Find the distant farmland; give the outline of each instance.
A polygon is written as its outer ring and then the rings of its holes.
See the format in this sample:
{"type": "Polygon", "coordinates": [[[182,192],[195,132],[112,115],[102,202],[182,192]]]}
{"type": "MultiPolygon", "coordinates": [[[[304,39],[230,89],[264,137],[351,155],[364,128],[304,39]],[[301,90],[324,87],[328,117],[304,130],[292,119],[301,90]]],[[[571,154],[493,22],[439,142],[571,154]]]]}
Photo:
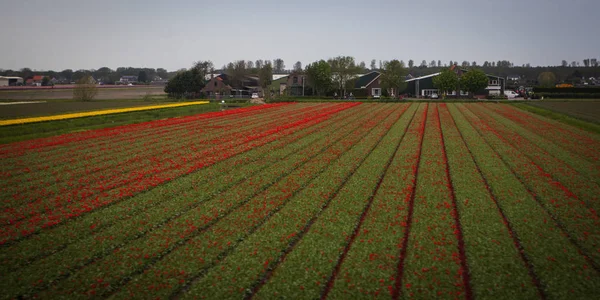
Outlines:
{"type": "Polygon", "coordinates": [[[433,299],[594,299],[600,288],[600,136],[504,104],[406,103],[401,104],[333,103],[272,104],[149,122],[1,145],[0,286],[4,298],[105,298],[313,299],[406,298],[433,299]]]}
{"type": "MultiPolygon", "coordinates": [[[[46,100],[71,99],[73,94],[72,88],[45,88],[27,89],[0,89],[0,100],[17,100],[21,101],[32,100],[46,100]]],[[[165,95],[163,86],[135,86],[131,87],[127,86],[123,86],[119,87],[100,87],[98,90],[98,96],[94,99],[101,100],[134,99],[139,99],[143,97],[147,94],[152,95],[165,95]]]]}

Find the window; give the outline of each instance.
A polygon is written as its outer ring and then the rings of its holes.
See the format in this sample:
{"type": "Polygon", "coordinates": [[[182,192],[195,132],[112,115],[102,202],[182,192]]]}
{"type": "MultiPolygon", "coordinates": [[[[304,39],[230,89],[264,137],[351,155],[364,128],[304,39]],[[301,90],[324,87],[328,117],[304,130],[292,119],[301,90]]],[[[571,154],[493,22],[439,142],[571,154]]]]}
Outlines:
{"type": "Polygon", "coordinates": [[[462,96],[468,95],[468,92],[466,92],[462,90],[460,92],[461,97],[462,96]]]}
{"type": "Polygon", "coordinates": [[[372,95],[375,96],[379,96],[381,92],[381,89],[379,88],[373,88],[372,91],[372,95]]]}
{"type": "Polygon", "coordinates": [[[499,85],[499,84],[498,80],[494,79],[495,80],[491,80],[489,81],[489,85],[499,85]]]}
{"type": "Polygon", "coordinates": [[[438,94],[438,90],[436,89],[424,89],[420,92],[422,92],[422,96],[429,96],[435,93],[436,94],[438,94]]]}
{"type": "Polygon", "coordinates": [[[293,79],[293,84],[297,84],[298,82],[298,77],[294,76],[293,79]]]}
{"type": "Polygon", "coordinates": [[[216,80],[214,83],[215,88],[216,86],[217,88],[218,83],[216,80]]]}

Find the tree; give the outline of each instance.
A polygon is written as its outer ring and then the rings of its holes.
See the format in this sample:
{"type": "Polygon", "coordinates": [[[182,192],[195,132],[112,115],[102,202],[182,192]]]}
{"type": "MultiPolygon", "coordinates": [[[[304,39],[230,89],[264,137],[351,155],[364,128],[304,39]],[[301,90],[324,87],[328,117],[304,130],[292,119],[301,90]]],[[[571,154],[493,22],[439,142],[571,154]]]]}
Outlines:
{"type": "Polygon", "coordinates": [[[459,81],[457,74],[448,68],[442,70],[439,75],[433,78],[433,82],[434,86],[442,92],[443,97],[445,97],[447,92],[456,90],[458,85],[459,81]]]}
{"type": "Polygon", "coordinates": [[[376,60],[374,59],[372,59],[370,63],[370,68],[371,70],[375,70],[376,68],[376,60]]]}
{"type": "Polygon", "coordinates": [[[301,72],[303,70],[302,67],[302,63],[299,61],[297,61],[294,65],[294,71],[299,72],[301,72]]]}
{"type": "Polygon", "coordinates": [[[163,79],[168,79],[168,73],[166,69],[162,68],[158,68],[157,71],[157,76],[161,77],[163,79]]]}
{"type": "Polygon", "coordinates": [[[258,69],[262,69],[264,64],[264,61],[259,59],[260,60],[256,60],[255,65],[256,68],[258,69]]]}
{"type": "Polygon", "coordinates": [[[26,80],[27,79],[33,77],[33,71],[29,68],[21,68],[19,76],[26,80]]]}
{"type": "Polygon", "coordinates": [[[438,60],[437,65],[437,67],[442,67],[442,63],[441,60],[438,60]]]}
{"type": "Polygon", "coordinates": [[[247,70],[251,70],[254,69],[254,64],[251,60],[247,60],[249,61],[246,61],[246,68],[247,70]]]}
{"type": "Polygon", "coordinates": [[[427,64],[426,60],[422,60],[422,61],[419,67],[422,68],[427,68],[427,64]]]}
{"type": "Polygon", "coordinates": [[[585,67],[589,67],[590,65],[590,59],[584,59],[583,62],[585,67]]]}
{"type": "Polygon", "coordinates": [[[138,82],[143,83],[149,82],[148,81],[148,77],[147,72],[143,70],[138,73],[138,82]]]}
{"type": "Polygon", "coordinates": [[[198,97],[205,84],[205,77],[215,66],[209,61],[199,61],[194,63],[193,67],[188,70],[181,70],[172,78],[169,81],[165,87],[164,91],[171,97],[176,98],[181,98],[198,97]]]}
{"type": "Polygon", "coordinates": [[[566,60],[562,60],[562,67],[568,67],[568,62],[566,60]]]}
{"type": "Polygon", "coordinates": [[[436,67],[436,62],[437,61],[433,60],[429,63],[429,67],[432,68],[436,67]]]}
{"type": "Polygon", "coordinates": [[[74,89],[73,90],[73,99],[77,101],[90,101],[94,99],[98,92],[98,89],[92,77],[88,75],[78,80],[74,89]]]}
{"type": "Polygon", "coordinates": [[[408,61],[408,64],[409,68],[413,68],[414,66],[414,62],[412,59],[408,61]]]}
{"type": "Polygon", "coordinates": [[[470,65],[468,61],[463,61],[461,65],[463,68],[466,68],[470,65]]]}
{"type": "Polygon", "coordinates": [[[590,62],[591,66],[596,67],[598,67],[598,60],[596,58],[592,58],[590,62]]]}
{"type": "Polygon", "coordinates": [[[267,90],[267,87],[271,84],[272,80],[273,69],[271,64],[267,64],[261,67],[258,72],[259,78],[259,84],[261,88],[263,93],[263,97],[267,100],[270,99],[270,91],[267,90]]]}
{"type": "Polygon", "coordinates": [[[42,81],[41,85],[44,86],[49,86],[50,84],[49,85],[50,81],[50,78],[48,76],[44,76],[42,80],[42,81]]]}
{"type": "Polygon", "coordinates": [[[328,60],[328,62],[331,67],[331,71],[334,78],[334,82],[341,93],[345,94],[347,81],[354,77],[359,71],[358,67],[355,64],[354,58],[350,56],[338,56],[338,57],[328,60]]]}
{"type": "Polygon", "coordinates": [[[541,87],[548,87],[546,88],[554,87],[555,85],[557,80],[555,74],[551,72],[542,72],[538,77],[538,82],[541,87]]]}
{"type": "Polygon", "coordinates": [[[474,61],[471,63],[471,67],[476,67],[477,65],[476,61],[474,61]]]}
{"type": "Polygon", "coordinates": [[[399,95],[400,91],[404,90],[406,86],[405,79],[406,72],[405,67],[403,63],[397,60],[391,60],[393,61],[386,62],[384,66],[383,71],[381,75],[381,85],[384,89],[388,90],[390,94],[399,95]]]}
{"type": "Polygon", "coordinates": [[[483,65],[484,68],[490,67],[490,63],[487,61],[485,61],[483,65]]]}
{"type": "Polygon", "coordinates": [[[363,71],[367,70],[366,67],[366,65],[364,61],[361,61],[360,65],[359,63],[359,67],[361,70],[361,72],[365,72],[363,71]]]}
{"type": "Polygon", "coordinates": [[[274,66],[274,72],[277,73],[283,73],[285,70],[285,65],[283,59],[279,58],[278,58],[273,61],[274,66]]]}
{"type": "Polygon", "coordinates": [[[487,87],[489,81],[487,76],[484,72],[479,69],[472,69],[462,75],[460,79],[460,85],[463,90],[472,94],[474,94],[478,91],[483,89],[487,87]]]}
{"type": "Polygon", "coordinates": [[[308,79],[308,81],[318,96],[325,94],[330,88],[332,83],[331,79],[332,72],[330,64],[324,60],[320,60],[320,61],[309,64],[306,68],[306,72],[308,79]]]}
{"type": "Polygon", "coordinates": [[[454,65],[454,63],[451,59],[449,62],[449,65],[447,66],[452,67],[450,66],[454,65]]]}

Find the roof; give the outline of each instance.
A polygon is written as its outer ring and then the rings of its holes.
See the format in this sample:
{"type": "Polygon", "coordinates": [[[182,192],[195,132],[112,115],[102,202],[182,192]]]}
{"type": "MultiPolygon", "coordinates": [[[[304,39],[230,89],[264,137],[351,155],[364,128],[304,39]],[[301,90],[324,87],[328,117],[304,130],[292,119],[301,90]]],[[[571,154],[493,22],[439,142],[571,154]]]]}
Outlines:
{"type": "Polygon", "coordinates": [[[35,81],[39,81],[43,80],[44,76],[42,75],[34,75],[32,79],[35,81]]]}
{"type": "Polygon", "coordinates": [[[355,83],[355,88],[365,88],[375,80],[381,76],[381,73],[376,71],[372,71],[374,72],[369,73],[358,78],[355,83]]]}
{"type": "Polygon", "coordinates": [[[283,78],[289,76],[289,74],[273,74],[272,77],[273,82],[275,80],[279,80],[277,79],[283,78]]]}
{"type": "Polygon", "coordinates": [[[428,75],[423,76],[410,79],[406,80],[406,82],[418,81],[419,80],[428,78],[433,77],[434,77],[440,74],[442,72],[437,72],[439,73],[436,73],[428,75]]]}
{"type": "Polygon", "coordinates": [[[15,79],[20,80],[24,79],[22,77],[12,76],[0,76],[0,79],[15,79]]]}

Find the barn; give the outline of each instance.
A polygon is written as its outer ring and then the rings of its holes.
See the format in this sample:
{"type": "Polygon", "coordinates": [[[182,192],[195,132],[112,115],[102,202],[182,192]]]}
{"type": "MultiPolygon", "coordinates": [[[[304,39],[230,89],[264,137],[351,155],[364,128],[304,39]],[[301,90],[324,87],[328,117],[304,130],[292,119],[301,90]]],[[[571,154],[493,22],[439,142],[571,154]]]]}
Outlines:
{"type": "Polygon", "coordinates": [[[23,78],[19,77],[9,76],[0,76],[0,86],[15,86],[21,84],[22,86],[23,82],[23,78]]]}
{"type": "MultiPolygon", "coordinates": [[[[421,97],[426,98],[434,94],[441,95],[433,83],[433,79],[441,73],[431,74],[406,80],[407,86],[404,93],[414,97],[421,97]]],[[[493,75],[485,74],[488,78],[488,86],[484,89],[476,93],[477,96],[498,95],[503,95],[505,87],[505,78],[493,75]]],[[[459,90],[454,92],[450,95],[456,96],[458,94],[461,96],[466,96],[469,94],[460,90],[459,90]]],[[[459,76],[463,73],[468,72],[468,70],[460,69],[455,69],[459,76]]]]}

